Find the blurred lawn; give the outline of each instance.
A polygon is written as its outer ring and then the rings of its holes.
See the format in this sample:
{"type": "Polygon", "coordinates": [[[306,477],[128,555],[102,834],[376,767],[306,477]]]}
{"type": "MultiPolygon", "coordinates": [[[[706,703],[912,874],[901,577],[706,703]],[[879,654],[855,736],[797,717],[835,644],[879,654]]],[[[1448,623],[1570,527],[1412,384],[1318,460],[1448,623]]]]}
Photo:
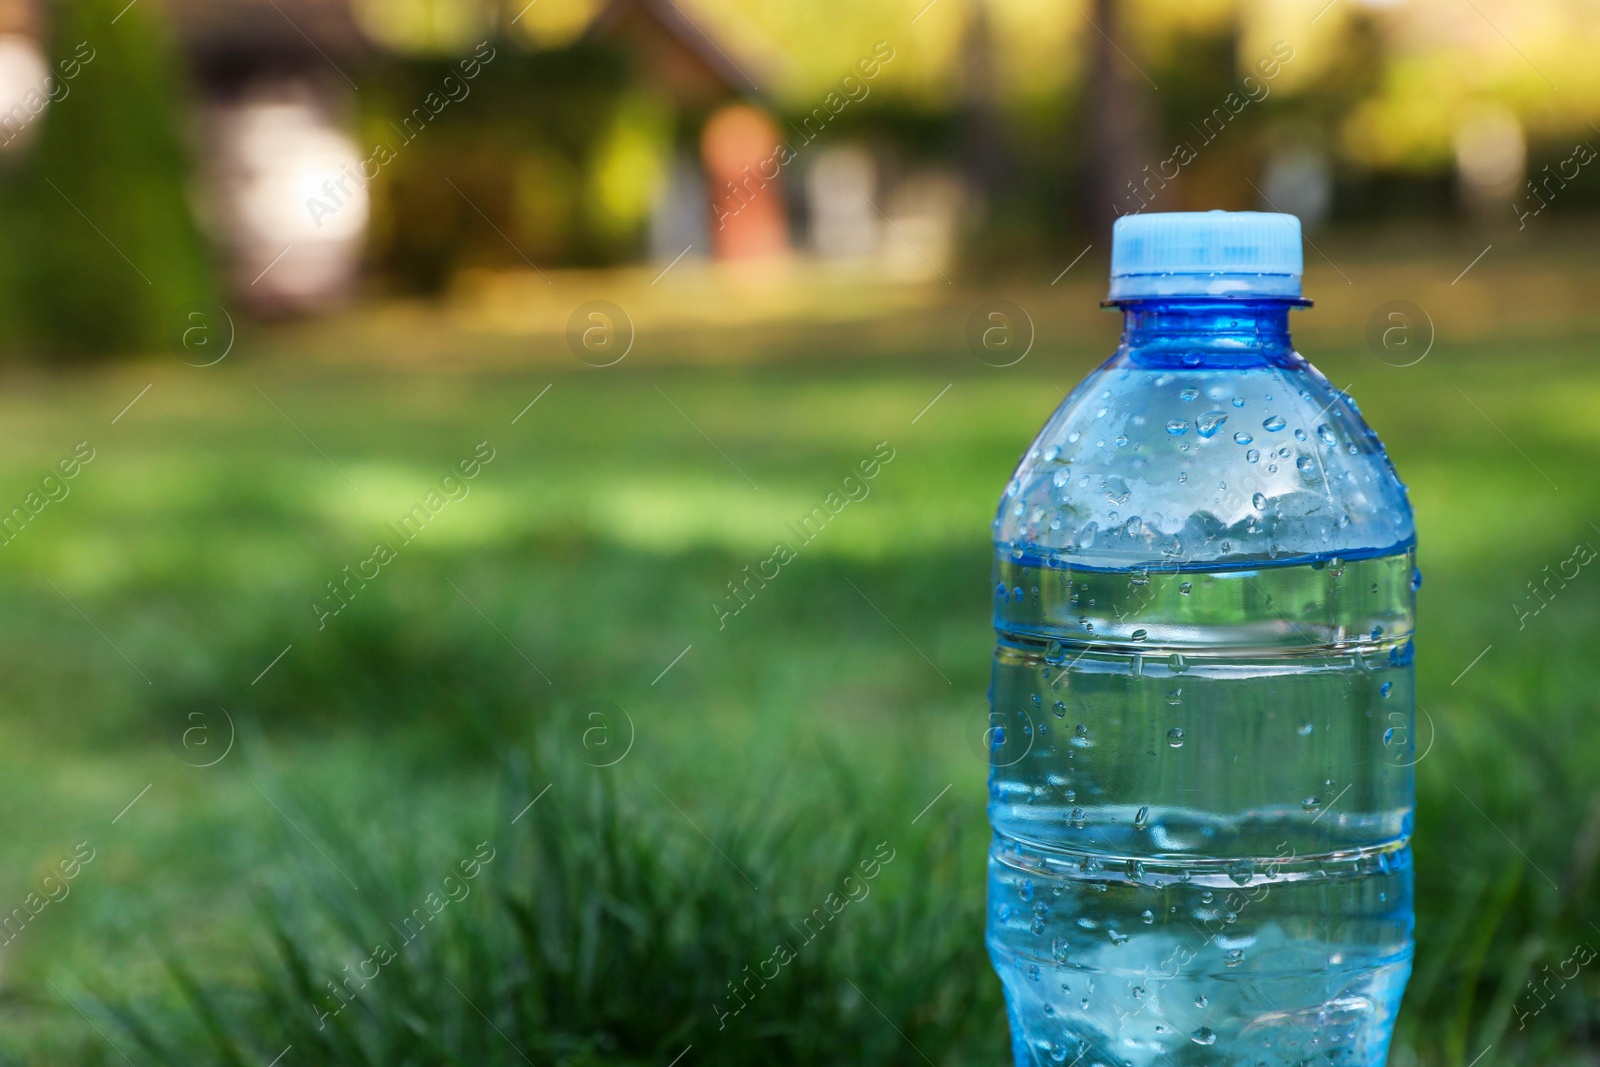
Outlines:
{"type": "MultiPolygon", "coordinates": [[[[0,395],[0,507],[19,501],[80,440],[97,451],[70,487],[1,551],[0,653],[10,705],[0,757],[0,911],[11,909],[81,840],[98,850],[65,899],[48,906],[0,955],[4,1027],[18,1046],[109,1052],[60,994],[86,1005],[85,979],[128,991],[161,981],[161,953],[176,949],[210,982],[248,981],[259,933],[253,893],[292,860],[316,865],[328,824],[373,847],[396,842],[447,867],[456,840],[504,824],[501,768],[534,723],[565,716],[563,759],[710,829],[729,813],[837,790],[836,762],[861,774],[863,819],[903,828],[931,798],[971,829],[972,894],[982,891],[990,517],[1013,461],[1065,391],[1111,350],[1116,326],[1086,287],[1027,290],[1041,340],[1017,367],[988,368],[966,351],[961,332],[979,294],[907,289],[813,307],[682,324],[655,345],[646,300],[673,305],[634,282],[642,338],[624,362],[598,371],[565,352],[559,298],[540,333],[493,321],[481,292],[464,297],[469,323],[402,307],[247,336],[225,362],[202,370],[168,356],[69,376],[11,372],[0,395]],[[322,631],[310,604],[454,467],[486,440],[497,457],[322,631]],[[712,606],[883,440],[894,461],[723,630],[712,606]],[[625,709],[637,734],[628,757],[606,772],[585,769],[581,711],[595,698],[625,709]],[[239,725],[235,748],[209,769],[229,731],[220,707],[239,725]]],[[[1397,292],[1385,282],[1348,293],[1325,267],[1318,281],[1342,313],[1308,312],[1300,346],[1338,386],[1348,384],[1410,485],[1421,536],[1420,727],[1419,950],[1397,1063],[1503,1062],[1573,1063],[1600,1028],[1592,973],[1519,1031],[1512,1013],[1523,982],[1585,940],[1598,944],[1595,868],[1600,855],[1600,731],[1595,728],[1600,579],[1587,568],[1521,629],[1514,606],[1581,541],[1600,546],[1599,328],[1584,290],[1541,318],[1537,341],[1517,341],[1438,312],[1440,340],[1417,366],[1388,367],[1364,346],[1365,313],[1397,292]]],[[[1448,287],[1454,257],[1429,265],[1449,301],[1496,300],[1496,274],[1485,268],[1476,297],[1448,287]]]]}

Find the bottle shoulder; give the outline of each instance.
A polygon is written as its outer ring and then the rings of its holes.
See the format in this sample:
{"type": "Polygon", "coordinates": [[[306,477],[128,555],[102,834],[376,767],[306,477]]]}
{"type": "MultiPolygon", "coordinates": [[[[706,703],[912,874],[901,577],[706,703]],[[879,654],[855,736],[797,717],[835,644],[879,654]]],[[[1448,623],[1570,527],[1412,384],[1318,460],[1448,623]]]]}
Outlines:
{"type": "Polygon", "coordinates": [[[1415,542],[1414,520],[1404,487],[1376,433],[1367,424],[1356,403],[1289,348],[1269,358],[1187,367],[1172,361],[1143,361],[1124,347],[1066,397],[1027,450],[1001,498],[994,529],[996,544],[1013,552],[1092,568],[1175,567],[1377,555],[1404,549],[1415,542]]]}

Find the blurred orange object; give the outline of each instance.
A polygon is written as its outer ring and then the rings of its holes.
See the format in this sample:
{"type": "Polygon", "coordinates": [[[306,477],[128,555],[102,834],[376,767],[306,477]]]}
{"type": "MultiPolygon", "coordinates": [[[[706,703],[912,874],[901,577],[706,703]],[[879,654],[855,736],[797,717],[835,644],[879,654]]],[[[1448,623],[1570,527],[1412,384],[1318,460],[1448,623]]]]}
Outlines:
{"type": "Polygon", "coordinates": [[[701,136],[701,151],[711,192],[710,232],[718,259],[770,259],[787,256],[789,249],[788,227],[780,175],[780,135],[771,116],[749,104],[734,104],[720,110],[709,119],[701,136]]]}

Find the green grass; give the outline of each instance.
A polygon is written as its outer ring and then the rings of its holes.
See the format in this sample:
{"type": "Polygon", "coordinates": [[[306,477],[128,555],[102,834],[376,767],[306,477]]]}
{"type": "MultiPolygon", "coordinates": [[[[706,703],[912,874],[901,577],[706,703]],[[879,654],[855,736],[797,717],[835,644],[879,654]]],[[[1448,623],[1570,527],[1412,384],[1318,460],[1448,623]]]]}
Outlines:
{"type": "MultiPolygon", "coordinates": [[[[19,500],[77,441],[91,441],[96,459],[0,555],[0,654],[10,707],[0,739],[0,914],[17,905],[82,840],[96,857],[0,954],[0,1021],[24,1063],[122,1063],[109,1038],[135,1063],[265,1063],[291,1043],[294,1063],[522,1063],[513,1042],[538,1063],[665,1064],[687,1044],[706,1063],[992,1063],[1004,1057],[1004,1018],[982,948],[989,519],[1013,461],[1062,393],[1108,350],[1101,333],[1000,370],[967,357],[957,332],[909,351],[819,330],[810,356],[799,341],[722,365],[696,365],[641,348],[605,372],[546,354],[523,371],[488,361],[314,365],[287,352],[303,335],[274,334],[206,370],[167,359],[70,376],[11,375],[0,399],[0,506],[19,500]],[[377,980],[336,1037],[315,1028],[314,981],[354,962],[481,840],[503,849],[479,885],[377,980]],[[882,840],[899,850],[879,885],[783,971],[747,1014],[719,1031],[712,1001],[882,840]],[[895,449],[864,500],[852,503],[724,628],[711,604],[883,440],[895,449]],[[312,601],[483,440],[496,458],[322,630],[312,601]],[[202,1012],[173,979],[173,960],[205,995],[202,1012]]],[[[1328,331],[1303,347],[1338,385],[1348,383],[1410,484],[1421,536],[1419,692],[1433,746],[1418,768],[1418,959],[1393,1063],[1465,1064],[1589,1062],[1600,1042],[1600,981],[1590,967],[1520,1029],[1515,1013],[1539,1003],[1520,988],[1583,942],[1599,946],[1600,733],[1595,726],[1600,577],[1588,568],[1522,629],[1512,605],[1581,541],[1600,546],[1598,336],[1574,331],[1533,344],[1444,342],[1416,367],[1389,368],[1366,353],[1358,330],[1328,331]]]]}

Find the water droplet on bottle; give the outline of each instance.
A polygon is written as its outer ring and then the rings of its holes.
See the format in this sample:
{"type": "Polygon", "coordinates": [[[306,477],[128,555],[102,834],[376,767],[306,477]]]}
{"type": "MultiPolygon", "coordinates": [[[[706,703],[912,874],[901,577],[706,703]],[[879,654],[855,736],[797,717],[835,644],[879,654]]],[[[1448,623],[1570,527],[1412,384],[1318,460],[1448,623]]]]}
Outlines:
{"type": "Polygon", "coordinates": [[[1267,502],[1266,498],[1263,493],[1258,492],[1252,495],[1252,505],[1258,510],[1264,510],[1267,502]]]}
{"type": "Polygon", "coordinates": [[[1179,653],[1173,652],[1168,660],[1168,668],[1174,673],[1180,674],[1186,672],[1188,668],[1185,658],[1179,653]]]}
{"type": "Polygon", "coordinates": [[[1146,640],[1148,635],[1146,630],[1141,628],[1133,631],[1131,635],[1131,639],[1136,642],[1142,642],[1146,640]]]}
{"type": "Polygon", "coordinates": [[[1209,904],[1213,902],[1214,896],[1209,890],[1202,891],[1201,898],[1201,902],[1204,904],[1209,904]]]}
{"type": "Polygon", "coordinates": [[[1253,464],[1258,462],[1260,458],[1260,452],[1253,448],[1252,448],[1247,451],[1246,456],[1247,461],[1253,464]]]}
{"type": "Polygon", "coordinates": [[[1181,399],[1187,402],[1191,402],[1199,396],[1199,390],[1195,387],[1191,386],[1183,389],[1179,394],[1181,399]]]}
{"type": "Polygon", "coordinates": [[[1309,472],[1316,466],[1315,462],[1311,456],[1302,454],[1296,461],[1296,467],[1303,472],[1309,472]]]}
{"type": "Polygon", "coordinates": [[[1174,436],[1181,436],[1186,433],[1189,424],[1184,420],[1173,419],[1166,423],[1166,429],[1167,433],[1174,436]]]}
{"type": "Polygon", "coordinates": [[[1244,953],[1242,949],[1234,949],[1228,951],[1225,955],[1225,965],[1229,967],[1236,967],[1243,961],[1244,953]]]}
{"type": "Polygon", "coordinates": [[[1204,413],[1195,420],[1197,432],[1204,438],[1211,438],[1219,431],[1227,419],[1226,414],[1219,410],[1212,410],[1204,413]]]}
{"type": "Polygon", "coordinates": [[[1320,440],[1326,445],[1330,447],[1337,447],[1337,438],[1333,431],[1325,422],[1316,426],[1316,432],[1320,440]]]}
{"type": "Polygon", "coordinates": [[[1279,415],[1271,415],[1263,423],[1263,428],[1270,432],[1277,432],[1283,430],[1286,424],[1285,420],[1279,415]]]}
{"type": "Polygon", "coordinates": [[[1155,916],[1153,911],[1146,909],[1141,914],[1141,920],[1147,925],[1153,924],[1155,920],[1155,916]]]}
{"type": "Polygon", "coordinates": [[[1186,581],[1179,584],[1179,591],[1181,595],[1190,595],[1192,588],[1191,582],[1186,581]]]}
{"type": "Polygon", "coordinates": [[[1172,727],[1167,734],[1167,742],[1171,748],[1176,748],[1182,747],[1184,740],[1184,732],[1181,727],[1172,727]]]}
{"type": "Polygon", "coordinates": [[[1063,964],[1068,961],[1069,942],[1065,937],[1057,936],[1052,940],[1052,952],[1054,960],[1058,963],[1063,964]]]}
{"type": "Polygon", "coordinates": [[[1312,723],[1307,722],[1297,728],[1297,733],[1301,736],[1309,736],[1313,731],[1314,727],[1312,723]]]}
{"type": "Polygon", "coordinates": [[[1134,822],[1135,829],[1144,829],[1147,824],[1149,810],[1148,806],[1142,806],[1137,813],[1134,822]]]}
{"type": "Polygon", "coordinates": [[[1202,994],[1195,997],[1195,1005],[1200,1008],[1204,1008],[1209,1006],[1209,999],[1202,994]]]}
{"type": "Polygon", "coordinates": [[[1232,398],[1231,403],[1236,408],[1242,408],[1245,404],[1244,398],[1236,396],[1232,398]]]}
{"type": "Polygon", "coordinates": [[[1253,437],[1248,433],[1243,431],[1239,431],[1234,434],[1234,441],[1241,445],[1247,445],[1253,443],[1253,437]]]}
{"type": "Polygon", "coordinates": [[[1118,447],[1124,447],[1129,443],[1129,439],[1124,433],[1115,438],[1115,445],[1118,447]]]}
{"type": "Polygon", "coordinates": [[[1059,700],[1054,703],[1053,712],[1057,718],[1061,718],[1065,716],[1067,710],[1064,701],[1059,700]]]}
{"type": "Polygon", "coordinates": [[[1191,1034],[1191,1040],[1195,1043],[1204,1046],[1209,1046],[1215,1043],[1216,1039],[1215,1033],[1207,1027],[1200,1027],[1191,1034]]]}
{"type": "Polygon", "coordinates": [[[1308,796],[1302,802],[1302,808],[1307,813],[1311,813],[1317,811],[1322,805],[1320,798],[1316,796],[1308,796]]]}
{"type": "Polygon", "coordinates": [[[1074,828],[1081,829],[1085,828],[1086,820],[1082,808],[1073,808],[1070,814],[1069,819],[1074,828]]]}
{"type": "Polygon", "coordinates": [[[1253,862],[1247,859],[1242,859],[1229,866],[1227,873],[1238,886],[1246,886],[1252,881],[1254,871],[1253,862]]]}

